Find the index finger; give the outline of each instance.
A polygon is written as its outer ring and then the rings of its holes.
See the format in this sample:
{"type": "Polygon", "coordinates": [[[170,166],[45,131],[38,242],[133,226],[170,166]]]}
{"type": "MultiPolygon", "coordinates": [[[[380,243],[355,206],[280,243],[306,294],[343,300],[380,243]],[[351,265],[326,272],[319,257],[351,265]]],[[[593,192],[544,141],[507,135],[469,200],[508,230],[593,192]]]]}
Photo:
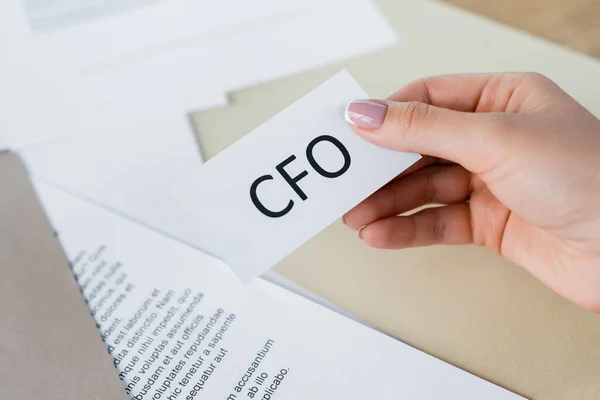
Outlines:
{"type": "Polygon", "coordinates": [[[436,76],[419,79],[405,86],[387,98],[393,101],[402,102],[415,101],[432,105],[437,107],[449,109],[456,111],[469,112],[484,111],[478,109],[486,87],[489,85],[491,80],[501,78],[502,74],[459,74],[436,76]]]}

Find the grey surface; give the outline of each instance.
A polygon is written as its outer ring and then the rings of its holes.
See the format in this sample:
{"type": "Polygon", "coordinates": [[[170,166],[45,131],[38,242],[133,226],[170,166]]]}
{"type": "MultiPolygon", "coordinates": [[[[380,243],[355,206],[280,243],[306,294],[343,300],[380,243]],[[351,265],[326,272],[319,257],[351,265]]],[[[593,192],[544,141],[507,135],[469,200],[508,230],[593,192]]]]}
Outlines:
{"type": "Polygon", "coordinates": [[[22,164],[16,155],[6,152],[0,152],[0,399],[113,399],[126,398],[125,393],[98,331],[78,288],[58,241],[55,237],[31,186],[22,164]]]}

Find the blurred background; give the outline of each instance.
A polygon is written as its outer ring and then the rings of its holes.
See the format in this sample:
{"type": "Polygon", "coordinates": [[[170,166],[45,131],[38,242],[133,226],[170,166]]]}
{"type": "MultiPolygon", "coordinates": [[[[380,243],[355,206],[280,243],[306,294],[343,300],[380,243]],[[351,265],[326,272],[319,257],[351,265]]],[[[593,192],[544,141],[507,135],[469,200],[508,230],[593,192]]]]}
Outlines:
{"type": "Polygon", "coordinates": [[[445,2],[489,18],[565,46],[577,51],[588,54],[596,58],[600,58],[600,1],[596,0],[506,0],[499,2],[480,0],[442,0],[445,2]]]}
{"type": "MultiPolygon", "coordinates": [[[[600,117],[600,0],[252,0],[0,0],[0,150],[10,149],[20,155],[31,178],[188,244],[195,242],[190,218],[181,214],[175,188],[206,161],[340,71],[345,68],[371,97],[384,97],[413,80],[430,75],[472,72],[533,71],[545,74],[596,115],[600,117]]],[[[528,398],[555,400],[596,400],[600,398],[600,320],[563,299],[521,269],[481,248],[437,246],[393,253],[366,248],[340,221],[328,227],[277,265],[274,270],[282,285],[308,296],[318,296],[399,340],[528,398]]],[[[61,204],[44,204],[48,213],[65,211],[61,204]]],[[[86,237],[92,230],[81,227],[72,235],[86,237]]]]}

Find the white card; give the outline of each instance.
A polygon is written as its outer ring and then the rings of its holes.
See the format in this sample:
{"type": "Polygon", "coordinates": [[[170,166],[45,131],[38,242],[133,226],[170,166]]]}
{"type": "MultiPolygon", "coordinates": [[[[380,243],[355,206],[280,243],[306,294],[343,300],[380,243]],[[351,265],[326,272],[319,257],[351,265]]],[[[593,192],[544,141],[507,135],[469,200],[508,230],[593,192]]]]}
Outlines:
{"type": "Polygon", "coordinates": [[[421,156],[411,153],[399,153],[372,145],[355,134],[344,119],[345,108],[350,101],[368,97],[347,71],[343,71],[241,139],[197,169],[190,178],[185,180],[176,193],[183,207],[183,212],[189,214],[194,233],[188,240],[226,261],[242,281],[246,282],[260,275],[367,197],[417,161],[421,156]]]}

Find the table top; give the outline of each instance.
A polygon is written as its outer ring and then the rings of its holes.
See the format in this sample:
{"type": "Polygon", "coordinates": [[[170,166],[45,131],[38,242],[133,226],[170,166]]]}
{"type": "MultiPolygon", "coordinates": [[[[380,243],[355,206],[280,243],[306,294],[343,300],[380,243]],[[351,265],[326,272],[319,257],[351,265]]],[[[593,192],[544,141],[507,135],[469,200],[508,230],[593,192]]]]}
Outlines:
{"type": "MultiPolygon", "coordinates": [[[[574,306],[545,287],[523,270],[481,248],[470,246],[451,247],[439,246],[398,251],[371,250],[359,240],[354,233],[338,221],[277,265],[276,270],[305,287],[409,344],[472,373],[532,399],[600,399],[600,317],[574,306]]],[[[198,113],[193,116],[204,157],[209,158],[343,68],[347,68],[371,96],[384,97],[403,85],[422,76],[459,72],[512,71],[537,71],[549,76],[596,115],[600,115],[600,64],[593,59],[440,3],[408,0],[378,0],[381,8],[403,40],[398,47],[231,94],[231,107],[198,113]]]]}
{"type": "Polygon", "coordinates": [[[511,26],[517,28],[594,57],[600,59],[600,13],[600,3],[596,1],[584,0],[502,0],[502,7],[498,7],[498,3],[485,0],[440,0],[511,26]]]}

